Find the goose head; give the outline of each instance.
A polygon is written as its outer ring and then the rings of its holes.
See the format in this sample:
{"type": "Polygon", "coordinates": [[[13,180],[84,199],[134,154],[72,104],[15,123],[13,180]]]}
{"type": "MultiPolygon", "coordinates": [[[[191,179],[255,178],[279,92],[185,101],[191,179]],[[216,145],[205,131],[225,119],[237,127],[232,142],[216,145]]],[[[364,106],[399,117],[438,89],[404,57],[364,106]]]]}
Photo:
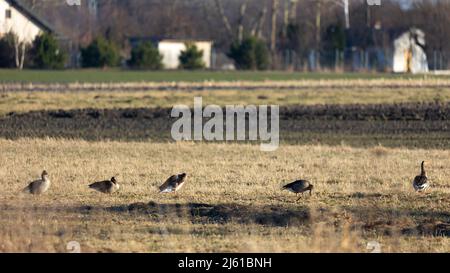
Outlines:
{"type": "Polygon", "coordinates": [[[425,161],[422,161],[421,166],[421,173],[422,175],[426,175],[425,166],[425,161]]]}
{"type": "Polygon", "coordinates": [[[117,184],[117,181],[115,177],[112,177],[110,181],[114,184],[117,184]]]}
{"type": "Polygon", "coordinates": [[[43,180],[47,180],[48,179],[48,175],[47,171],[43,170],[45,171],[43,171],[41,176],[43,180]]]}

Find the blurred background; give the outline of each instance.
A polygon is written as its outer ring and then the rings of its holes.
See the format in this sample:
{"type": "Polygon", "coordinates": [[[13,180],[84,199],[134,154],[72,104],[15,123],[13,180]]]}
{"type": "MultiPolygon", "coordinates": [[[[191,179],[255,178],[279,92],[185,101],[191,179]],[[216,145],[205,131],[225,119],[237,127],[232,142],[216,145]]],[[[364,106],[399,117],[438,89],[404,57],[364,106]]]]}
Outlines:
{"type": "MultiPolygon", "coordinates": [[[[327,71],[354,71],[405,72],[422,73],[430,71],[443,71],[448,69],[450,59],[450,1],[423,0],[411,1],[389,0],[376,1],[356,0],[132,0],[125,1],[111,0],[80,0],[80,5],[70,5],[64,0],[1,0],[6,3],[3,28],[0,32],[4,41],[7,33],[15,33],[19,44],[24,43],[24,58],[9,59],[5,56],[1,58],[0,67],[68,68],[93,67],[113,67],[158,69],[201,68],[220,70],[248,69],[253,70],[327,71]],[[32,51],[37,33],[29,31],[30,23],[55,37],[64,56],[57,65],[36,61],[32,51]],[[202,62],[182,65],[179,59],[181,52],[186,50],[187,44],[195,46],[201,53],[202,62]],[[114,48],[105,61],[99,63],[87,48],[96,42],[114,48]],[[22,11],[28,19],[20,23],[7,23],[15,20],[15,9],[22,11]],[[157,49],[159,56],[150,55],[151,45],[157,49]],[[144,45],[148,46],[147,56],[142,54],[144,45]]],[[[3,56],[7,52],[3,44],[3,56]]]]}

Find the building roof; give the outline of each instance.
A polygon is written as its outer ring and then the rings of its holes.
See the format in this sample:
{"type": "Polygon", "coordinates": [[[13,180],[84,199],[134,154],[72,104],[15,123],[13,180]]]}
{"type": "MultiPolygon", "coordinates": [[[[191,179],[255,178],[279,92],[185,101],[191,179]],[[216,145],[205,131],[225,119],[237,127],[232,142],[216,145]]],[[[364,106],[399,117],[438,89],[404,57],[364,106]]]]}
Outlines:
{"type": "Polygon", "coordinates": [[[163,39],[158,42],[163,42],[180,43],[198,42],[204,42],[213,43],[213,41],[212,40],[200,39],[163,39]]]}
{"type": "Polygon", "coordinates": [[[4,0],[7,2],[13,7],[23,14],[26,17],[35,24],[42,29],[48,32],[55,33],[57,33],[56,32],[52,26],[47,22],[41,18],[34,12],[25,5],[19,0],[4,0]]]}
{"type": "Polygon", "coordinates": [[[128,37],[128,39],[132,47],[137,46],[139,43],[144,42],[151,42],[156,45],[157,44],[161,42],[183,43],[190,42],[208,42],[212,44],[215,42],[212,40],[207,39],[185,38],[180,39],[178,38],[169,38],[154,36],[150,36],[142,37],[136,36],[138,37],[128,37]]]}

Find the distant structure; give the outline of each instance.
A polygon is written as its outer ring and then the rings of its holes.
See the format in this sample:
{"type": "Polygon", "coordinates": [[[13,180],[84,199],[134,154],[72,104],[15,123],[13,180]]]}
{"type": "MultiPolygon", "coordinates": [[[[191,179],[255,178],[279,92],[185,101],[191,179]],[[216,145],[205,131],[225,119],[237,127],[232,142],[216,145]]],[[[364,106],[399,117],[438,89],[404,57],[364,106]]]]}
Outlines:
{"type": "Polygon", "coordinates": [[[182,39],[171,39],[148,37],[129,37],[129,42],[132,48],[133,48],[144,42],[151,42],[158,48],[159,52],[163,57],[162,63],[163,63],[165,69],[178,69],[180,64],[179,61],[179,57],[182,51],[186,50],[186,44],[192,44],[196,45],[198,49],[203,51],[203,61],[205,64],[205,68],[212,68],[213,48],[213,42],[209,40],[182,39]]]}
{"type": "Polygon", "coordinates": [[[43,32],[54,32],[52,27],[42,19],[38,17],[35,13],[30,10],[19,1],[17,0],[0,0],[0,37],[10,32],[12,32],[16,34],[20,42],[30,43],[34,40],[36,36],[43,32]]]}
{"type": "Polygon", "coordinates": [[[96,0],[89,0],[88,3],[88,8],[89,12],[93,17],[97,18],[98,14],[98,1],[96,0]]]}
{"type": "Polygon", "coordinates": [[[425,51],[425,34],[422,30],[415,28],[411,28],[409,31],[405,32],[398,37],[394,42],[393,67],[393,72],[400,73],[425,73],[429,72],[427,57],[425,51]]]}
{"type": "Polygon", "coordinates": [[[164,56],[162,61],[165,69],[177,69],[180,65],[179,61],[179,57],[182,51],[186,50],[186,44],[192,44],[196,45],[198,49],[203,51],[203,61],[206,68],[211,68],[211,62],[212,48],[213,42],[206,40],[176,40],[167,39],[158,41],[158,48],[159,52],[164,56]]]}

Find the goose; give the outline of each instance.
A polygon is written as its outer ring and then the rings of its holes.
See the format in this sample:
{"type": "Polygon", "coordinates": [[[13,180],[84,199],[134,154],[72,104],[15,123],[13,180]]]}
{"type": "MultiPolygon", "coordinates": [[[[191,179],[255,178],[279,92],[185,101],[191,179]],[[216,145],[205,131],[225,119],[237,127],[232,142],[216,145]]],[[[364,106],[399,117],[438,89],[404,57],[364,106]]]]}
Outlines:
{"type": "MultiPolygon", "coordinates": [[[[309,181],[305,180],[298,180],[296,181],[291,183],[284,186],[283,185],[283,190],[287,190],[296,194],[297,196],[299,193],[303,193],[302,194],[307,191],[309,191],[310,195],[312,195],[313,186],[309,181]]],[[[301,197],[297,200],[297,201],[301,199],[301,197]]]]}
{"type": "Polygon", "coordinates": [[[164,184],[159,187],[160,193],[174,193],[178,191],[183,187],[185,183],[185,179],[187,175],[186,173],[181,173],[183,174],[174,175],[170,177],[166,180],[164,184]]]}
{"type": "Polygon", "coordinates": [[[93,183],[89,185],[89,188],[106,194],[111,194],[119,190],[119,185],[115,177],[113,177],[109,180],[107,180],[93,183]]]}
{"type": "Polygon", "coordinates": [[[426,175],[426,172],[424,167],[425,161],[422,161],[421,166],[421,174],[415,177],[413,183],[413,187],[416,192],[421,192],[425,190],[429,187],[428,179],[426,175]]]}
{"type": "Polygon", "coordinates": [[[49,179],[48,180],[48,175],[47,171],[44,170],[41,175],[41,179],[31,182],[30,183],[27,187],[23,189],[24,194],[25,193],[29,193],[35,195],[39,195],[45,193],[49,188],[51,183],[49,179]]]}

